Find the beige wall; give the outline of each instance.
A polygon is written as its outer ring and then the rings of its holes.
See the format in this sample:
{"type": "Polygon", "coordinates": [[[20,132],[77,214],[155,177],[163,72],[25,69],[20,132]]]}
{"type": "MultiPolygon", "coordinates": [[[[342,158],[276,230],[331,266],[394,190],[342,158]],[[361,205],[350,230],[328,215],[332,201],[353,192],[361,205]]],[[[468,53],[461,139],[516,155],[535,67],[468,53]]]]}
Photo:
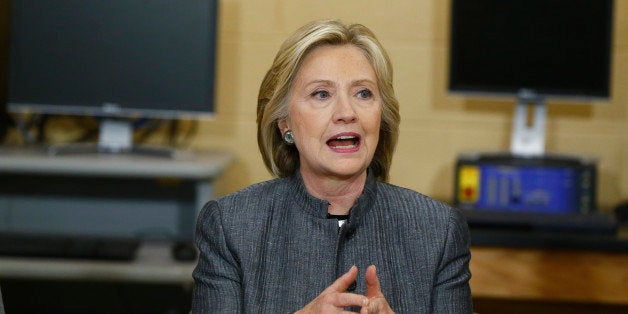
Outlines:
{"type": "MultiPolygon", "coordinates": [[[[339,18],[346,22],[359,22],[371,28],[390,53],[395,69],[395,87],[401,106],[401,134],[391,173],[391,183],[411,188],[449,202],[453,192],[453,167],[457,153],[468,151],[499,151],[508,150],[514,100],[476,99],[448,95],[446,91],[447,70],[449,1],[437,0],[395,1],[367,1],[363,0],[341,1],[281,0],[270,1],[221,0],[218,77],[217,116],[213,121],[203,123],[193,145],[198,148],[231,150],[236,154],[236,160],[219,181],[218,194],[225,194],[250,184],[270,178],[257,152],[256,139],[255,110],[258,87],[280,44],[286,36],[307,21],[322,18],[339,18]]],[[[547,144],[548,152],[582,155],[599,159],[599,202],[601,207],[607,209],[623,199],[628,199],[628,0],[617,0],[613,54],[612,101],[585,105],[553,104],[549,105],[547,144]]]]}
{"type": "MultiPolygon", "coordinates": [[[[202,122],[192,148],[227,150],[235,153],[235,161],[218,181],[217,194],[223,195],[253,183],[271,178],[259,156],[256,141],[255,110],[258,87],[280,44],[287,35],[308,21],[321,18],[338,18],[348,22],[359,22],[371,28],[390,53],[395,69],[395,87],[401,106],[401,134],[391,173],[391,183],[411,188],[449,202],[453,192],[453,167],[457,153],[469,151],[505,151],[509,145],[513,100],[475,99],[448,95],[446,91],[449,1],[443,0],[346,0],[342,1],[282,0],[221,0],[216,104],[218,113],[214,120],[202,122]]],[[[599,204],[605,209],[628,197],[628,0],[616,0],[616,12],[613,54],[612,98],[609,102],[572,106],[568,104],[551,104],[549,108],[547,146],[549,152],[582,155],[599,159],[599,204]]]]}

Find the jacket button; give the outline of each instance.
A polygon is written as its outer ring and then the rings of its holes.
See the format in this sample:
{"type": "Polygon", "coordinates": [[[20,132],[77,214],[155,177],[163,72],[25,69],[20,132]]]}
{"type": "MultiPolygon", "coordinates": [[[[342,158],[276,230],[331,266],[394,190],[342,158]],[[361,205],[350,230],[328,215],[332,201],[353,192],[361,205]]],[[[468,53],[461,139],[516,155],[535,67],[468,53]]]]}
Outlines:
{"type": "Polygon", "coordinates": [[[355,231],[356,233],[355,229],[350,229],[352,230],[348,230],[346,234],[346,238],[350,239],[354,237],[355,235],[355,231]]]}

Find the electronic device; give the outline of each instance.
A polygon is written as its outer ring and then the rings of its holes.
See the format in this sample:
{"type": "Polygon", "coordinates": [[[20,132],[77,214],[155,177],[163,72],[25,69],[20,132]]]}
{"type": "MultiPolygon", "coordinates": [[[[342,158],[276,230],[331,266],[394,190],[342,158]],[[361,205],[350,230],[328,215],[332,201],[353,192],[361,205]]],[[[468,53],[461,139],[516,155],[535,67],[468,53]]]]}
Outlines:
{"type": "Polygon", "coordinates": [[[459,156],[456,164],[454,205],[462,211],[471,227],[480,228],[522,230],[587,232],[613,234],[617,231],[618,224],[613,214],[598,212],[596,206],[596,191],[597,175],[596,164],[594,160],[568,156],[547,155],[542,157],[520,157],[505,153],[484,153],[482,154],[463,154],[459,156]]]}
{"type": "Polygon", "coordinates": [[[596,190],[596,167],[594,161],[572,157],[546,156],[542,158],[520,158],[506,154],[471,154],[459,156],[456,167],[456,183],[455,202],[456,206],[462,209],[471,209],[479,211],[552,213],[556,214],[581,213],[590,213],[595,212],[596,190]]]}
{"type": "Polygon", "coordinates": [[[610,86],[613,10],[614,0],[452,0],[451,17],[448,90],[453,94],[507,97],[516,98],[517,102],[514,113],[510,152],[520,156],[540,156],[544,154],[545,138],[546,102],[548,98],[564,98],[572,102],[585,102],[595,99],[608,99],[610,95],[610,86]]]}
{"type": "Polygon", "coordinates": [[[10,11],[10,54],[8,84],[8,111],[16,113],[56,114],[102,117],[99,146],[105,150],[123,150],[131,148],[132,123],[126,119],[112,119],[117,118],[197,119],[214,116],[214,85],[218,0],[188,0],[184,1],[150,0],[84,0],[78,1],[56,0],[39,1],[11,0],[10,11]]]}
{"type": "Polygon", "coordinates": [[[609,98],[613,7],[613,0],[452,0],[449,90],[453,92],[502,94],[517,95],[521,89],[532,90],[541,95],[595,98],[609,98]]]}
{"type": "Polygon", "coordinates": [[[2,232],[0,235],[0,256],[40,257],[45,258],[54,258],[77,259],[124,261],[128,261],[134,259],[141,241],[138,237],[89,236],[83,235],[37,233],[33,233],[13,232],[15,233],[2,232]]]}

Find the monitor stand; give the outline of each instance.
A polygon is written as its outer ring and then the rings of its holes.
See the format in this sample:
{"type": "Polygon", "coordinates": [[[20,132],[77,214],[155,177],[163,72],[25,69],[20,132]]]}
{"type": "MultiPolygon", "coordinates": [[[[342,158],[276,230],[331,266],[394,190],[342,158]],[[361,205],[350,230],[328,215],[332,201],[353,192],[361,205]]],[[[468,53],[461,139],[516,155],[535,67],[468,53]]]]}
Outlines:
{"type": "Polygon", "coordinates": [[[543,156],[545,152],[545,139],[547,110],[544,98],[531,90],[521,89],[518,94],[518,99],[513,118],[513,122],[510,151],[512,155],[516,156],[527,157],[543,156]]]}
{"type": "Polygon", "coordinates": [[[50,146],[47,150],[48,155],[96,154],[125,154],[149,156],[168,158],[173,158],[177,155],[177,151],[169,148],[161,147],[133,146],[133,126],[131,121],[108,118],[104,118],[100,123],[99,130],[99,139],[97,144],[91,143],[63,144],[50,146]]]}

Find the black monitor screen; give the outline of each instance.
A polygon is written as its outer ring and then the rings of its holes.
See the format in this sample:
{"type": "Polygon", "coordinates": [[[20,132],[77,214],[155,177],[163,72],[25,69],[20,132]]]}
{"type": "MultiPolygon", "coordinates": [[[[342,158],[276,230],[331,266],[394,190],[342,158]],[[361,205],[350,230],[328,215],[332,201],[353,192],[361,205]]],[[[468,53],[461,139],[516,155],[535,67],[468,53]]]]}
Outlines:
{"type": "Polygon", "coordinates": [[[613,0],[453,0],[451,20],[450,71],[449,89],[453,92],[516,94],[522,89],[532,90],[538,94],[576,97],[609,98],[612,18],[613,0]]]}
{"type": "Polygon", "coordinates": [[[213,114],[217,0],[187,0],[183,1],[159,0],[49,0],[42,1],[11,0],[10,36],[9,109],[13,111],[99,115],[139,115],[151,117],[174,117],[190,114],[213,114]]]}

